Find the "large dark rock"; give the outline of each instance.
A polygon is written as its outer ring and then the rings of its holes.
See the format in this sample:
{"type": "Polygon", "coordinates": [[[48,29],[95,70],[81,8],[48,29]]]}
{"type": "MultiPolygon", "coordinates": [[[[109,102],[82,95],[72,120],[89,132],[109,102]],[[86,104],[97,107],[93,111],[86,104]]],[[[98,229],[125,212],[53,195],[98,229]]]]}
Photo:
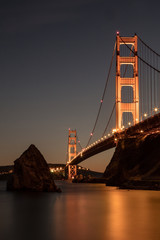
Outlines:
{"type": "Polygon", "coordinates": [[[160,190],[160,129],[156,129],[153,131],[147,131],[137,136],[129,138],[125,138],[120,140],[119,141],[114,154],[109,165],[107,167],[104,173],[104,177],[105,177],[107,181],[107,185],[117,186],[121,187],[132,188],[137,188],[141,186],[145,189],[154,188],[155,185],[160,190]]]}
{"type": "Polygon", "coordinates": [[[8,180],[7,185],[7,190],[20,190],[39,191],[43,191],[52,192],[59,191],[55,184],[49,169],[48,165],[43,156],[40,152],[34,145],[30,145],[30,146],[18,159],[14,161],[14,169],[12,177],[8,180]]]}

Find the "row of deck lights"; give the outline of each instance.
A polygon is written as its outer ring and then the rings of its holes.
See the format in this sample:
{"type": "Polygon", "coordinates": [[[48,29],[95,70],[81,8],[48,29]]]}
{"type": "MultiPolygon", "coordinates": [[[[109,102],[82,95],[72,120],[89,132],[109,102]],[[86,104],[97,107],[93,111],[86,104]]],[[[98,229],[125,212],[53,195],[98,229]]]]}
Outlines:
{"type": "Polygon", "coordinates": [[[84,149],[86,150],[92,147],[93,146],[94,146],[100,142],[105,140],[107,137],[108,136],[105,136],[103,137],[90,145],[86,148],[84,149]]]}
{"type": "MultiPolygon", "coordinates": [[[[159,110],[158,107],[155,107],[153,110],[153,111],[156,115],[159,110]]],[[[143,114],[143,117],[147,118],[146,117],[150,115],[146,112],[143,114]]]]}
{"type": "MultiPolygon", "coordinates": [[[[79,152],[75,158],[78,156],[79,155],[83,156],[83,152],[98,144],[100,142],[101,142],[115,134],[117,132],[119,132],[119,129],[112,129],[112,133],[108,133],[108,135],[103,137],[100,139],[96,141],[87,147],[81,150],[83,151],[79,152]]],[[[156,113],[157,113],[159,109],[156,107],[154,109],[155,114],[156,113]]],[[[120,130],[122,130],[122,132],[125,128],[125,126],[122,126],[120,130]]],[[[146,113],[144,113],[143,116],[146,117],[149,115],[146,113]]],[[[128,126],[131,126],[131,122],[128,122],[128,126]]],[[[114,138],[115,143],[118,139],[116,138],[114,138]]],[[[141,133],[143,133],[143,130],[140,130],[141,133]]],[[[89,134],[92,136],[93,136],[93,133],[89,134]]],[[[138,122],[138,119],[136,119],[136,122],[138,122]]],[[[74,158],[72,159],[73,161],[74,159],[74,158]]]]}
{"type": "Polygon", "coordinates": [[[64,170],[62,167],[56,167],[58,168],[54,167],[56,168],[50,167],[49,170],[50,168],[50,172],[53,172],[51,173],[64,170]]]}
{"type": "MultiPolygon", "coordinates": [[[[101,142],[115,134],[117,132],[119,132],[119,129],[112,129],[112,132],[110,133],[108,133],[108,135],[103,137],[100,139],[91,144],[87,147],[82,149],[82,151],[78,153],[76,157],[75,157],[75,159],[78,155],[81,155],[82,156],[84,151],[85,151],[96,145],[100,142],[101,142]]],[[[121,130],[124,130],[125,128],[125,126],[122,126],[121,130]]],[[[114,138],[115,143],[117,140],[117,138],[114,138]]],[[[130,121],[128,124],[129,125],[131,125],[130,121]]],[[[91,133],[91,136],[93,136],[93,133],[91,133]]],[[[73,161],[74,159],[74,158],[72,159],[73,161]]]]}

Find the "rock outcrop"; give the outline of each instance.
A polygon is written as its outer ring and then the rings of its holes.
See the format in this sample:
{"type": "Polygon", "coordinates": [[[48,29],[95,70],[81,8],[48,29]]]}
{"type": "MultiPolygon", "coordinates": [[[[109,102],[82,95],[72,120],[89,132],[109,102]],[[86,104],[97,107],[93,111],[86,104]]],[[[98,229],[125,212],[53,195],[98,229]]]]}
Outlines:
{"type": "Polygon", "coordinates": [[[125,138],[120,140],[119,141],[114,154],[111,160],[104,173],[104,178],[105,176],[108,185],[116,186],[124,188],[156,189],[160,189],[160,129],[158,128],[153,131],[147,131],[143,133],[136,136],[133,136],[129,138],[125,138]]]}
{"type": "Polygon", "coordinates": [[[53,179],[49,169],[48,165],[43,156],[37,148],[32,144],[18,159],[14,161],[14,169],[12,177],[8,180],[7,185],[7,190],[13,190],[44,191],[51,192],[60,191],[56,186],[53,179]]]}

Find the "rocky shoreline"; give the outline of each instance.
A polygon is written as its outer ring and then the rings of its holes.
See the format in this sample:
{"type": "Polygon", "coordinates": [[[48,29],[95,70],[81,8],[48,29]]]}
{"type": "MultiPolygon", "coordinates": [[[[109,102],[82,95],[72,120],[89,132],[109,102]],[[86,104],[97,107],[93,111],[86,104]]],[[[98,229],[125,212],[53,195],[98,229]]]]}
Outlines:
{"type": "Polygon", "coordinates": [[[156,128],[150,132],[149,130],[142,133],[138,135],[127,138],[127,136],[122,139],[119,139],[115,152],[111,160],[104,173],[104,177],[106,178],[106,186],[116,186],[123,189],[160,190],[160,129],[156,128]]]}

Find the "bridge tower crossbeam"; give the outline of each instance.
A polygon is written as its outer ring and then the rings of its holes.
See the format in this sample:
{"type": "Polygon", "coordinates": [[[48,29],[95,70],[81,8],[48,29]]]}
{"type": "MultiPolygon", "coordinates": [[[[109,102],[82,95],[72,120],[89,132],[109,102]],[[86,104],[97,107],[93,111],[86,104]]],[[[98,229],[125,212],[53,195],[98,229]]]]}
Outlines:
{"type": "Polygon", "coordinates": [[[133,117],[133,123],[135,124],[139,122],[139,86],[138,71],[138,67],[137,46],[137,36],[131,37],[120,37],[118,33],[117,35],[116,42],[117,48],[116,69],[116,129],[121,129],[122,125],[122,118],[123,112],[131,112],[133,117]],[[129,86],[133,88],[133,102],[125,103],[122,102],[122,87],[125,86],[129,86]],[[122,44],[129,45],[131,45],[134,53],[134,56],[121,56],[120,53],[120,47],[122,44]],[[133,67],[133,76],[129,77],[125,77],[121,75],[121,65],[132,65],[133,67]]]}

